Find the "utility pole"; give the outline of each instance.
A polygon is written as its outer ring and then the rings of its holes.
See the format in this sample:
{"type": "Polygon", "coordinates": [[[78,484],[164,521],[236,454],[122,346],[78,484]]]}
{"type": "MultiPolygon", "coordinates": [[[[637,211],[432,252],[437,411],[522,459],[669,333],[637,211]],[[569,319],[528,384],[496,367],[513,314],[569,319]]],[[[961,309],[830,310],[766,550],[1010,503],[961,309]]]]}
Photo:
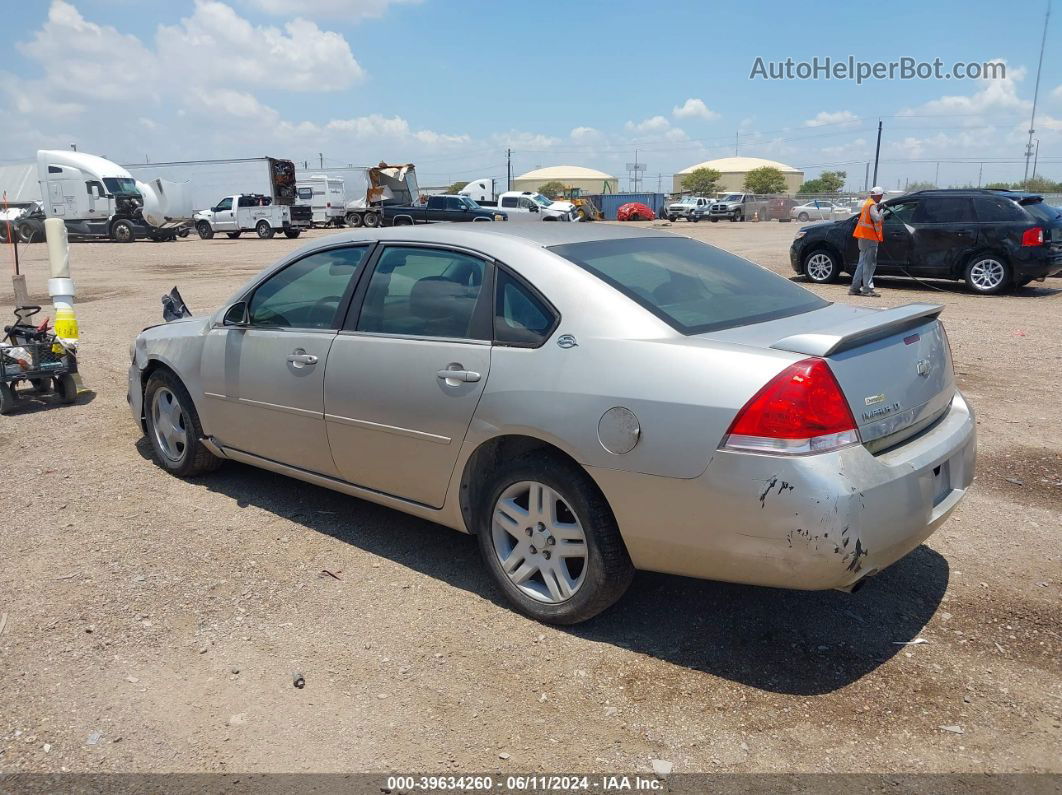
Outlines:
{"type": "Polygon", "coordinates": [[[321,170],[323,170],[323,154],[319,152],[319,161],[321,170]]]}
{"type": "Polygon", "coordinates": [[[739,145],[739,131],[735,131],[735,157],[739,156],[738,155],[739,145]]]}
{"type": "Polygon", "coordinates": [[[878,172],[880,151],[880,147],[882,132],[882,121],[879,119],[874,165],[873,176],[873,184],[878,185],[878,172]]]}
{"type": "Polygon", "coordinates": [[[507,157],[507,191],[512,191],[512,178],[511,149],[507,149],[506,155],[507,157]]]}
{"type": "Polygon", "coordinates": [[[1038,159],[1039,139],[1037,139],[1036,144],[1034,158],[1033,162],[1032,177],[1035,181],[1037,171],[1038,159]]]}
{"type": "Polygon", "coordinates": [[[937,160],[936,165],[934,184],[935,187],[940,187],[939,182],[939,178],[940,162],[937,160]]]}
{"type": "Polygon", "coordinates": [[[979,164],[979,171],[978,182],[977,187],[980,188],[982,183],[983,169],[983,162],[979,164]]]}
{"type": "Polygon", "coordinates": [[[1029,171],[1029,161],[1033,154],[1033,139],[1038,95],[1047,30],[1051,7],[1051,2],[1048,0],[1044,24],[1037,74],[1034,91],[1034,98],[1032,107],[1029,131],[1029,140],[1026,147],[1025,164],[1025,176],[1023,182],[1026,188],[1027,186],[1029,171]]]}
{"type": "Polygon", "coordinates": [[[869,170],[870,164],[868,160],[865,165],[865,172],[864,187],[863,191],[864,193],[868,191],[870,186],[869,183],[869,170]]]}

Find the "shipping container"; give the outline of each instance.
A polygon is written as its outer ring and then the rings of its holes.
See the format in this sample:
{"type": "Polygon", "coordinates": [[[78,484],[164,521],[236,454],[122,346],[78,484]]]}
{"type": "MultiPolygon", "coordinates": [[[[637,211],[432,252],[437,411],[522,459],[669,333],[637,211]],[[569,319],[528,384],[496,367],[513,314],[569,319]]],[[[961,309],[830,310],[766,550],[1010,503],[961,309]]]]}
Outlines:
{"type": "Polygon", "coordinates": [[[666,204],[667,195],[662,193],[622,193],[600,194],[584,194],[583,197],[591,199],[603,213],[605,220],[616,220],[618,208],[627,203],[638,202],[646,205],[651,208],[658,217],[666,204]]]}

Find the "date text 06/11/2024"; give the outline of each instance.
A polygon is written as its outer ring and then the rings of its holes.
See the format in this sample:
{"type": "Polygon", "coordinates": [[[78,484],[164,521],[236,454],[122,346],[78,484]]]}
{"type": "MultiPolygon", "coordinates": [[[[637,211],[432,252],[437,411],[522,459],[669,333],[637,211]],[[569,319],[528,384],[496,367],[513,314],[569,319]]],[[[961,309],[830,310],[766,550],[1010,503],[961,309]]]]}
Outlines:
{"type": "Polygon", "coordinates": [[[649,792],[664,790],[664,782],[654,777],[635,775],[611,775],[597,776],[573,775],[509,775],[500,780],[488,775],[392,776],[387,778],[384,791],[395,793],[420,791],[542,792],[576,792],[597,791],[604,792],[637,791],[649,792]]]}

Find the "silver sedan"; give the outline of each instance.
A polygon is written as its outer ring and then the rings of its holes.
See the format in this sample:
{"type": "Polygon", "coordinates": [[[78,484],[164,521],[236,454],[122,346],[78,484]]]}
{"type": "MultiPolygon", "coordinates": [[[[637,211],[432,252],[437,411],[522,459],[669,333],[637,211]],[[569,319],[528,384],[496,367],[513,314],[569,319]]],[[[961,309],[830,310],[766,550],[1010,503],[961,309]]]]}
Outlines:
{"type": "Polygon", "coordinates": [[[664,232],[606,225],[435,225],[351,232],[313,241],[251,280],[214,313],[146,328],[132,345],[128,400],[162,467],[180,477],[203,475],[229,460],[244,462],[384,505],[477,536],[487,570],[517,610],[545,622],[574,623],[596,615],[620,598],[637,569],[777,587],[850,590],[913,550],[946,520],[972,482],[975,454],[974,418],[954,381],[949,345],[936,305],[916,304],[881,311],[829,303],[794,283],[723,250],[664,232]]]}
{"type": "Polygon", "coordinates": [[[836,220],[848,218],[852,213],[849,207],[824,200],[812,200],[803,204],[795,206],[790,209],[790,218],[804,222],[811,220],[836,220]]]}

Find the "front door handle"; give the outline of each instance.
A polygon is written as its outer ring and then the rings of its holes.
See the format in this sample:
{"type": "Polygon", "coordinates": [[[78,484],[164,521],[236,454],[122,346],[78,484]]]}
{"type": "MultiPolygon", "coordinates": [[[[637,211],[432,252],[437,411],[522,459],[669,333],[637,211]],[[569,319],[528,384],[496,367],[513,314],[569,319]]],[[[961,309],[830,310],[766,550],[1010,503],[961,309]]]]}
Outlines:
{"type": "Polygon", "coordinates": [[[287,360],[290,363],[298,365],[312,365],[318,363],[318,358],[316,355],[308,354],[301,348],[295,350],[292,354],[288,355],[287,360]]]}
{"type": "Polygon", "coordinates": [[[442,380],[447,381],[451,380],[455,381],[468,383],[477,382],[481,379],[481,374],[477,372],[463,369],[445,369],[437,371],[437,377],[442,380]]]}

